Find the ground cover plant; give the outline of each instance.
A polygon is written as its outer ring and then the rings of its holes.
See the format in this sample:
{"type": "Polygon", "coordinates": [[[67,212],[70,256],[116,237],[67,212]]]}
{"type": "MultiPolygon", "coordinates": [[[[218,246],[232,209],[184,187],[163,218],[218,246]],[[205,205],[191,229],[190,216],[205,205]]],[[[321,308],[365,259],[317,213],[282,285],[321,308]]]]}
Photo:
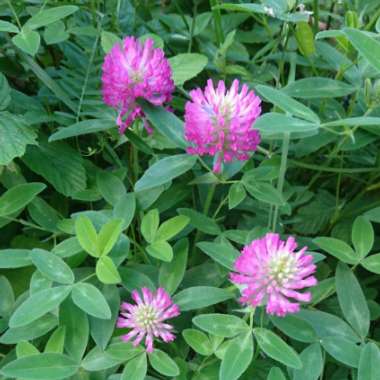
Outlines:
{"type": "Polygon", "coordinates": [[[6,0],[0,3],[0,231],[0,379],[51,380],[238,380],[379,380],[379,344],[380,204],[380,7],[377,0],[327,1],[264,0],[253,3],[220,1],[44,0],[6,0]]]}

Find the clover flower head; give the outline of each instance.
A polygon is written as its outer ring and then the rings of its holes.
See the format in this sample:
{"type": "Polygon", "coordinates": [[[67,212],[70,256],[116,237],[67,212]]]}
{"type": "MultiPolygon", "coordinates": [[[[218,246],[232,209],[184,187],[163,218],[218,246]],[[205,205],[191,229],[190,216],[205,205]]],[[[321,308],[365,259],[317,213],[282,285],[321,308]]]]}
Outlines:
{"type": "Polygon", "coordinates": [[[142,298],[138,291],[134,290],[131,295],[136,304],[126,303],[122,303],[121,308],[121,314],[117,322],[117,328],[129,328],[130,330],[127,334],[122,336],[123,341],[129,341],[133,340],[133,345],[138,346],[145,337],[146,352],[150,353],[153,352],[153,344],[154,338],[159,338],[166,343],[174,340],[175,336],[172,331],[174,327],[164,321],[177,316],[180,314],[179,307],[173,303],[169,295],[163,288],[159,288],[156,292],[152,292],[149,288],[141,288],[142,298]]]}
{"type": "Polygon", "coordinates": [[[261,112],[261,100],[244,84],[239,92],[239,80],[234,80],[230,89],[226,89],[224,81],[219,81],[215,89],[211,78],[203,92],[200,88],[190,91],[191,101],[187,102],[185,108],[185,139],[192,144],[187,150],[189,154],[209,155],[216,156],[213,172],[220,172],[222,162],[229,162],[235,158],[239,160],[248,160],[250,152],[255,151],[260,141],[260,133],[251,127],[261,112]]]}
{"type": "MultiPolygon", "coordinates": [[[[135,38],[130,36],[125,38],[121,44],[117,43],[113,47],[108,53],[105,58],[102,69],[102,90],[104,102],[119,111],[117,122],[121,134],[132,124],[136,118],[144,116],[142,108],[136,102],[137,98],[142,98],[154,105],[160,106],[171,100],[171,96],[174,89],[174,83],[172,79],[172,71],[168,61],[165,57],[163,50],[159,48],[154,48],[154,43],[152,39],[148,39],[144,42],[141,42],[135,38]]],[[[146,126],[149,130],[146,121],[144,121],[146,126]]]]}
{"type": "Polygon", "coordinates": [[[289,313],[297,313],[300,309],[300,302],[311,302],[311,292],[302,293],[298,290],[317,285],[317,280],[312,274],[316,271],[316,267],[313,263],[313,257],[306,253],[307,246],[296,252],[297,245],[293,237],[289,237],[286,241],[282,241],[277,233],[268,233],[262,238],[253,241],[243,249],[240,256],[236,259],[234,267],[236,273],[230,273],[230,280],[241,288],[242,295],[240,302],[254,307],[265,304],[267,313],[279,316],[284,316],[289,313]]]}

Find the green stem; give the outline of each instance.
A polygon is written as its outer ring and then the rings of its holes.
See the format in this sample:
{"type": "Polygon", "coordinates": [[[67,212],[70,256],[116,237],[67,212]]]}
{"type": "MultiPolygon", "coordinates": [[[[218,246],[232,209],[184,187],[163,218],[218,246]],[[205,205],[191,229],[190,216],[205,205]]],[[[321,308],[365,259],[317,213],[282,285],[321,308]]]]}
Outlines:
{"type": "Polygon", "coordinates": [[[215,184],[212,184],[209,189],[207,195],[204,205],[203,210],[203,214],[207,216],[208,213],[210,208],[213,197],[215,192],[216,186],[215,184]]]}
{"type": "Polygon", "coordinates": [[[78,124],[80,117],[81,111],[84,99],[86,92],[91,69],[93,69],[93,63],[98,44],[99,39],[101,30],[101,22],[99,21],[98,27],[98,31],[92,50],[87,67],[85,76],[82,88],[80,97],[76,114],[76,121],[78,124]]]}
{"type": "Polygon", "coordinates": [[[13,6],[12,5],[10,0],[7,0],[8,6],[9,4],[10,9],[14,16],[17,24],[21,32],[22,29],[22,26],[15,10],[13,6]]]}
{"type": "MultiPolygon", "coordinates": [[[[280,167],[279,177],[277,185],[277,189],[281,194],[283,191],[283,189],[285,178],[287,166],[287,160],[289,149],[290,137],[290,133],[284,133],[283,141],[282,146],[281,160],[280,167]]],[[[276,231],[278,215],[279,213],[279,206],[275,206],[272,229],[274,233],[276,231]]]]}
{"type": "Polygon", "coordinates": [[[28,227],[36,229],[42,231],[51,233],[51,231],[35,224],[24,220],[23,219],[19,219],[6,216],[1,217],[6,220],[18,223],[26,227],[28,227]]]}
{"type": "Polygon", "coordinates": [[[84,282],[93,277],[97,274],[95,273],[93,273],[85,277],[79,281],[77,282],[84,282]]]}
{"type": "Polygon", "coordinates": [[[313,26],[313,30],[315,34],[319,32],[319,0],[314,0],[313,3],[313,19],[314,21],[313,26]]]}
{"type": "Polygon", "coordinates": [[[222,26],[221,14],[220,9],[216,9],[216,8],[219,4],[218,5],[218,0],[210,0],[210,4],[212,11],[214,22],[216,40],[218,47],[222,44],[224,40],[224,36],[222,26]]]}
{"type": "Polygon", "coordinates": [[[251,331],[253,327],[254,318],[253,320],[253,318],[255,313],[255,309],[254,309],[250,312],[249,317],[249,324],[251,331]]]}
{"type": "Polygon", "coordinates": [[[192,49],[193,41],[193,37],[196,23],[197,11],[198,4],[196,1],[193,8],[193,14],[191,26],[189,31],[190,33],[189,40],[188,53],[191,53],[192,49]]]}
{"type": "Polygon", "coordinates": [[[139,169],[138,154],[138,150],[133,144],[131,147],[132,151],[133,163],[132,161],[133,173],[134,181],[137,182],[139,175],[139,169]]]}
{"type": "MultiPolygon", "coordinates": [[[[216,184],[211,184],[213,185],[210,185],[207,195],[203,208],[203,213],[206,217],[207,216],[210,208],[215,191],[216,187],[216,184]]],[[[195,255],[196,249],[196,245],[199,240],[201,236],[201,232],[198,230],[196,233],[194,240],[193,251],[193,256],[195,255]]]]}

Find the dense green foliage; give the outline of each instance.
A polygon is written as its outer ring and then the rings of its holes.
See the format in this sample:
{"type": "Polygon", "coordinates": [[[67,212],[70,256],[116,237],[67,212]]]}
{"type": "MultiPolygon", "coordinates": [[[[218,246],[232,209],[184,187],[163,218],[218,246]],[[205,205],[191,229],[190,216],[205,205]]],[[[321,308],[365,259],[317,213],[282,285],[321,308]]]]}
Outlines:
{"type": "Polygon", "coordinates": [[[241,2],[176,0],[169,2],[121,0],[8,0],[0,2],[0,229],[0,379],[53,380],[156,380],[160,379],[195,380],[375,380],[379,378],[380,340],[379,320],[380,226],[380,5],[378,0],[272,0],[241,2]],[[263,136],[259,149],[249,160],[226,164],[221,174],[212,173],[213,158],[188,155],[183,134],[184,106],[191,88],[204,87],[207,79],[246,82],[263,100],[263,114],[254,125],[263,136]],[[269,231],[295,236],[300,246],[307,245],[317,264],[318,285],[312,289],[313,298],[299,313],[281,318],[266,315],[264,306],[248,311],[238,303],[239,291],[227,277],[241,248],[269,231]],[[149,135],[139,120],[121,136],[115,124],[117,112],[103,103],[101,91],[101,65],[108,50],[127,35],[154,39],[156,46],[163,48],[171,65],[176,88],[170,110],[140,102],[154,132],[149,135]],[[183,311],[173,322],[178,339],[169,344],[158,344],[152,355],[121,341],[115,325],[121,301],[128,299],[132,290],[144,287],[164,287],[183,311]]]}

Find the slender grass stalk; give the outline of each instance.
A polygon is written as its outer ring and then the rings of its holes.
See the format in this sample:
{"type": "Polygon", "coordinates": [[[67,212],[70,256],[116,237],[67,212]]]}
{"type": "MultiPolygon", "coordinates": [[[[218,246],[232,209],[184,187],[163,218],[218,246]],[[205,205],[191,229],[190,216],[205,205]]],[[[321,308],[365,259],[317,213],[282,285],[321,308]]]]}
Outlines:
{"type": "MultiPolygon", "coordinates": [[[[281,194],[283,191],[283,189],[285,178],[287,166],[287,161],[289,149],[290,137],[290,133],[284,133],[284,135],[282,145],[281,161],[280,166],[279,178],[277,184],[277,189],[281,194]]],[[[277,231],[276,230],[279,211],[279,206],[275,206],[272,227],[273,232],[277,231]]]]}
{"type": "Polygon", "coordinates": [[[224,35],[222,25],[221,14],[220,9],[216,9],[215,7],[219,5],[217,0],[210,0],[210,4],[212,11],[214,22],[216,41],[218,46],[220,46],[224,41],[224,35]]]}
{"type": "Polygon", "coordinates": [[[319,0],[314,0],[313,3],[313,30],[315,34],[319,32],[319,0]]]}
{"type": "Polygon", "coordinates": [[[19,19],[17,14],[10,0],[7,0],[7,2],[11,11],[15,18],[17,24],[20,30],[22,30],[22,26],[19,19]]]}

